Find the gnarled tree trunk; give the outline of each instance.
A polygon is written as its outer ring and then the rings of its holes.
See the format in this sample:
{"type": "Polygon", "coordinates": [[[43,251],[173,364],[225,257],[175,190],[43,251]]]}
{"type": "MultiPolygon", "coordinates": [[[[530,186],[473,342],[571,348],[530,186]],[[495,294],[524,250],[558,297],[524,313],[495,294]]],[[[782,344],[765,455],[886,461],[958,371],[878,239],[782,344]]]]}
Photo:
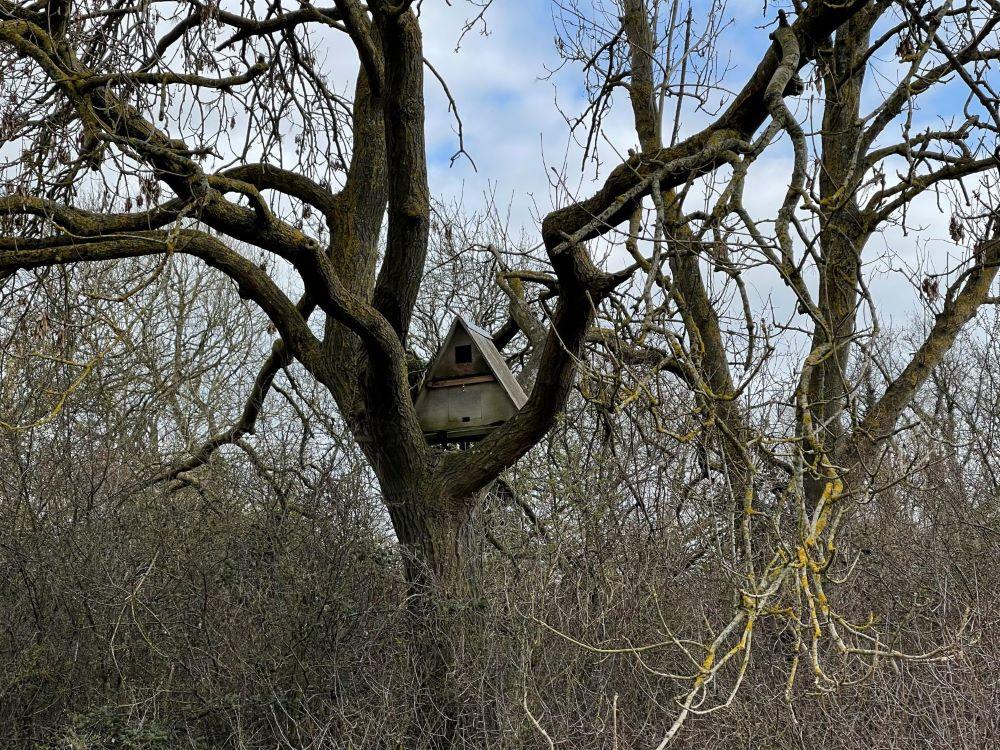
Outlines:
{"type": "Polygon", "coordinates": [[[404,567],[409,587],[408,610],[411,622],[410,661],[420,687],[414,702],[414,713],[404,735],[404,747],[441,749],[454,747],[462,719],[461,701],[456,680],[456,669],[462,662],[462,653],[478,611],[481,551],[476,544],[474,525],[482,493],[462,498],[445,497],[431,490],[406,496],[389,506],[393,525],[404,552],[404,567]]]}

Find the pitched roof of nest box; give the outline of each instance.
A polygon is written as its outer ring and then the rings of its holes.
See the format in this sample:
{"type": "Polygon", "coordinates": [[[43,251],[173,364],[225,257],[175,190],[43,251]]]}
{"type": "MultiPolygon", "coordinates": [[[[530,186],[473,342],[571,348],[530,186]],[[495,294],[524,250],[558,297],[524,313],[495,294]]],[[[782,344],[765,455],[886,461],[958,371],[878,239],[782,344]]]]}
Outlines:
{"type": "Polygon", "coordinates": [[[506,421],[525,404],[527,397],[494,344],[490,333],[460,317],[456,317],[442,346],[435,356],[425,376],[415,406],[421,426],[426,436],[433,442],[466,441],[478,440],[506,421]]]}

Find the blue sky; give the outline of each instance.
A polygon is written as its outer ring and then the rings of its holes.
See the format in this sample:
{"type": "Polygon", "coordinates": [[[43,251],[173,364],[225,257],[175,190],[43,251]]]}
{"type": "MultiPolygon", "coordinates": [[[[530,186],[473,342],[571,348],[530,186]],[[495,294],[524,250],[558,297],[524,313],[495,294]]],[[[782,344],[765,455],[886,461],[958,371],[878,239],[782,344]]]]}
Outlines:
{"type": "MultiPolygon", "coordinates": [[[[436,197],[461,200],[472,212],[483,204],[483,194],[494,190],[501,205],[510,202],[513,235],[522,228],[529,238],[538,236],[534,206],[542,215],[554,205],[546,166],[561,166],[567,152],[572,183],[583,197],[593,190],[617,161],[613,155],[636,145],[624,90],[617,92],[615,112],[607,121],[602,149],[606,164],[595,180],[592,169],[579,174],[579,150],[568,144],[568,128],[555,102],[573,114],[580,109],[581,77],[578,68],[568,67],[548,80],[545,73],[559,65],[554,43],[553,4],[539,0],[496,0],[486,14],[486,34],[478,27],[465,35],[460,50],[454,50],[464,22],[477,8],[458,0],[449,6],[439,2],[424,2],[420,12],[427,56],[448,82],[464,123],[466,147],[479,168],[476,172],[465,158],[449,164],[458,143],[447,102],[433,78],[428,76],[428,151],[431,158],[431,188],[436,197]]],[[[775,18],[775,6],[766,11],[758,0],[734,0],[723,10],[729,22],[716,41],[722,65],[730,67],[723,80],[729,89],[739,89],[769,43],[767,23],[775,18]]],[[[928,231],[905,237],[897,231],[873,240],[867,254],[873,259],[888,249],[896,256],[894,266],[924,264],[941,267],[947,253],[962,252],[947,241],[947,215],[938,211],[930,195],[910,215],[928,231]]],[[[758,216],[773,216],[787,184],[792,158],[786,143],[778,143],[753,167],[747,193],[748,209],[758,216]]],[[[887,300],[887,315],[907,319],[918,310],[905,279],[884,263],[871,267],[873,290],[887,300]]],[[[933,124],[939,112],[961,112],[962,87],[952,85],[926,99],[914,119],[916,125],[933,124]]],[[[884,86],[898,74],[890,43],[885,62],[878,63],[882,76],[873,76],[865,99],[872,108],[879,102],[884,86]]],[[[784,298],[783,289],[762,277],[756,291],[759,300],[784,298]]],[[[690,111],[684,116],[682,134],[693,133],[708,121],[707,114],[690,111]]],[[[804,121],[809,113],[804,101],[788,101],[804,121]]],[[[708,8],[706,0],[697,0],[694,17],[708,8]]]]}

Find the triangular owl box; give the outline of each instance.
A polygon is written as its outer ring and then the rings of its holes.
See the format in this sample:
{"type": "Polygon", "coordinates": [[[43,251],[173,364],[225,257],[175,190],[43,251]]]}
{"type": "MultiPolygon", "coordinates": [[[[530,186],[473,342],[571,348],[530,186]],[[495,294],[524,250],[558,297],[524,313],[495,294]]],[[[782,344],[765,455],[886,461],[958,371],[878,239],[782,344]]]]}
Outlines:
{"type": "Polygon", "coordinates": [[[526,403],[527,397],[496,348],[489,333],[460,317],[456,317],[443,345],[434,358],[424,378],[415,406],[420,425],[427,439],[432,443],[469,442],[481,439],[513,416],[526,403]]]}

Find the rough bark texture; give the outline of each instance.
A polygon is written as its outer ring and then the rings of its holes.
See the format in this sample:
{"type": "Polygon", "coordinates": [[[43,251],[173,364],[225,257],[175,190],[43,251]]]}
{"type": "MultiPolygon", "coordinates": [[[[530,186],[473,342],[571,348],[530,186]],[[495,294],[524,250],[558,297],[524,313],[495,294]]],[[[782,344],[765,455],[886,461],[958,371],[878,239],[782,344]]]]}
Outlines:
{"type": "MultiPolygon", "coordinates": [[[[868,50],[870,28],[878,16],[874,13],[860,13],[837,31],[832,49],[825,57],[824,91],[825,95],[821,135],[822,161],[819,173],[820,198],[823,209],[819,241],[822,262],[819,268],[819,288],[818,307],[823,315],[822,325],[817,325],[813,339],[814,350],[830,344],[830,353],[813,371],[809,387],[809,400],[813,410],[813,418],[826,451],[835,451],[844,434],[844,415],[847,372],[858,311],[862,252],[871,232],[857,200],[857,191],[862,175],[858,167],[858,156],[862,147],[861,96],[866,67],[861,63],[868,50]]],[[[826,482],[819,470],[806,477],[807,494],[811,503],[818,502],[826,482]]]]}

